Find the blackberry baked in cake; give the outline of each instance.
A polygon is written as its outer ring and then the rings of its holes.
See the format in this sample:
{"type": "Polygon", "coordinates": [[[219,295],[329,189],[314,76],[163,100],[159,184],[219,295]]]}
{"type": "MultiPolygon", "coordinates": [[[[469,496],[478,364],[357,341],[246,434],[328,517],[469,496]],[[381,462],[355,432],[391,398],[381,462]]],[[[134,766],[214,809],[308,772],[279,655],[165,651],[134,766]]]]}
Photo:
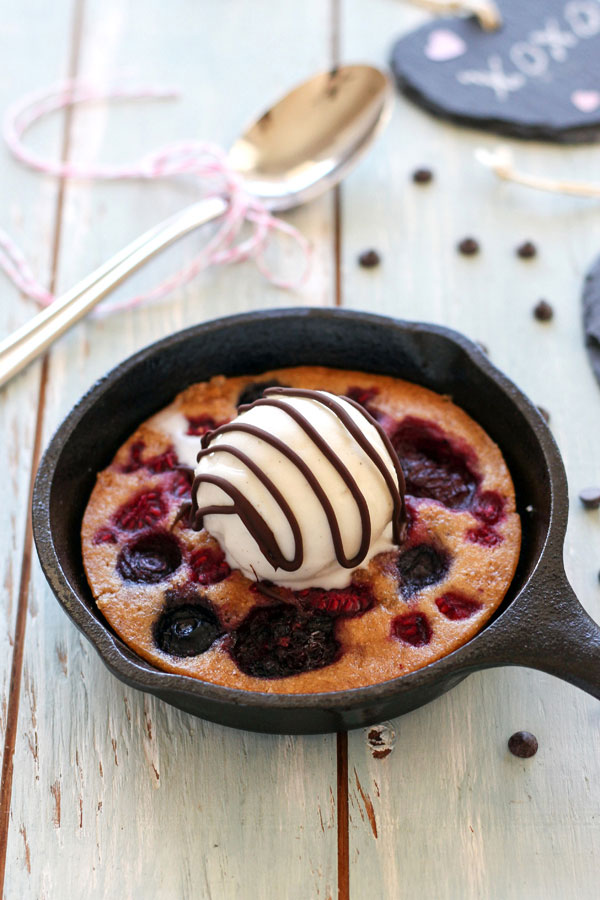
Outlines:
{"type": "Polygon", "coordinates": [[[485,431],[450,399],[406,381],[384,376],[316,367],[298,367],[245,377],[216,377],[188,388],[173,403],[141,425],[118,451],[109,467],[99,474],[82,522],[84,568],[96,603],[113,629],[137,654],[163,670],[245,690],[284,693],[335,691],[382,682],[423,667],[467,642],[498,608],[513,578],[519,554],[521,533],[513,483],[501,452],[485,431]]]}

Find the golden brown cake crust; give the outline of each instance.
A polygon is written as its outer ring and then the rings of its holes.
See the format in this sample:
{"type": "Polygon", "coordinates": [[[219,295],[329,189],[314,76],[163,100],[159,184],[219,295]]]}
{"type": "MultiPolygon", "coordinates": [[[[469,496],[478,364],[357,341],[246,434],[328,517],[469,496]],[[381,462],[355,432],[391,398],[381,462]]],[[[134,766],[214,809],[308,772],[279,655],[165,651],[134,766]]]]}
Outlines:
{"type": "MultiPolygon", "coordinates": [[[[233,378],[218,376],[184,390],[167,408],[142,424],[119,450],[110,466],[99,474],[82,522],[82,545],[85,570],[97,605],[113,629],[138,654],[161,669],[244,690],[280,693],[308,693],[353,688],[389,680],[419,668],[458,648],[474,635],[499,606],[511,582],[518,561],[521,531],[512,480],[499,449],[478,424],[448,398],[413,384],[386,376],[316,367],[302,367],[233,378]],[[366,569],[356,571],[353,582],[370,586],[375,605],[363,614],[335,618],[335,635],[341,647],[337,659],[329,665],[283,678],[257,678],[241,672],[230,654],[231,634],[253,607],[274,605],[275,600],[251,588],[251,583],[236,570],[217,583],[202,585],[196,581],[191,556],[204,546],[218,551],[218,546],[206,531],[194,532],[185,520],[175,521],[190,481],[176,467],[174,431],[201,431],[234,418],[239,395],[247,385],[270,380],[287,386],[319,389],[359,398],[393,438],[404,426],[426,438],[458,457],[477,477],[476,493],[463,508],[450,508],[434,499],[409,497],[410,529],[406,545],[396,551],[375,557],[366,569]],[[186,594],[193,588],[214,609],[224,632],[204,654],[179,658],[161,651],[155,643],[155,625],[169,597],[186,594]],[[141,584],[123,579],[116,566],[124,545],[157,530],[172,536],[182,562],[162,582],[141,584]],[[441,568],[436,582],[419,586],[419,554],[433,553],[441,568]],[[132,499],[143,495],[142,505],[131,512],[132,499]],[[405,566],[417,558],[417,575],[405,566]]],[[[280,590],[283,602],[300,603],[289,591],[280,590]]],[[[199,447],[200,437],[187,435],[182,439],[199,447]]]]}

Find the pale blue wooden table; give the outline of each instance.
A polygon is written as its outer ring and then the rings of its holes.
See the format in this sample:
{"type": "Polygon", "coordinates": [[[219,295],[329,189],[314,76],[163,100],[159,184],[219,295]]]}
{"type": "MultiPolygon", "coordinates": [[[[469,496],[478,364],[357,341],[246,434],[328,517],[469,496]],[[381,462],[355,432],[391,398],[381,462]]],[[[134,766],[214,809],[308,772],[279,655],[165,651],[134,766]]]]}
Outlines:
{"type": "MultiPolygon", "coordinates": [[[[542,195],[497,182],[472,160],[475,146],[495,146],[495,139],[436,122],[398,98],[390,127],[371,154],[340,191],[288,216],[316,245],[313,277],[299,296],[266,285],[251,263],[206,273],[161,305],[82,324],[0,394],[0,585],[0,733],[5,749],[0,801],[0,857],[6,898],[225,898],[471,900],[596,900],[600,862],[600,704],[571,686],[526,669],[488,671],[471,677],[436,703],[395,721],[396,747],[386,759],[374,759],[362,730],[344,736],[274,737],[238,732],[197,720],[117,683],[62,613],[48,590],[32,550],[28,497],[40,452],[64,414],[94,380],[133,351],[174,330],[224,313],[295,304],[340,305],[450,325],[487,344],[492,360],[552,415],[552,427],[564,457],[573,498],[566,550],[567,571],[586,610],[600,619],[600,513],[585,513],[576,492],[600,480],[600,396],[582,351],[578,294],[586,268],[600,250],[600,210],[597,202],[542,195]],[[537,756],[525,762],[507,754],[506,738],[521,727],[535,732],[541,745],[537,756]],[[470,232],[478,237],[484,250],[473,260],[457,256],[454,243],[470,232]],[[383,256],[381,268],[367,272],[356,265],[357,253],[373,245],[383,256]],[[554,322],[540,326],[530,308],[543,295],[556,307],[554,322]],[[539,258],[527,264],[515,257],[514,247],[528,237],[540,246],[539,258]],[[435,183],[416,188],[409,174],[423,164],[435,169],[435,183]]],[[[1,109],[22,93],[72,74],[104,87],[118,75],[182,86],[180,102],[80,109],[32,129],[30,143],[71,159],[123,161],[175,137],[207,137],[227,146],[245,120],[295,82],[340,60],[386,63],[392,38],[427,16],[396,0],[169,0],[24,0],[0,3],[1,109]]],[[[68,287],[132,238],[189,199],[189,185],[125,183],[65,186],[23,170],[2,150],[0,224],[20,241],[42,281],[60,291],[68,287]]],[[[524,167],[560,176],[599,179],[599,149],[518,144],[514,147],[524,167]]],[[[191,256],[203,238],[195,234],[149,266],[119,296],[148,287],[191,256]]],[[[33,304],[2,283],[0,337],[33,315],[33,304]]]]}

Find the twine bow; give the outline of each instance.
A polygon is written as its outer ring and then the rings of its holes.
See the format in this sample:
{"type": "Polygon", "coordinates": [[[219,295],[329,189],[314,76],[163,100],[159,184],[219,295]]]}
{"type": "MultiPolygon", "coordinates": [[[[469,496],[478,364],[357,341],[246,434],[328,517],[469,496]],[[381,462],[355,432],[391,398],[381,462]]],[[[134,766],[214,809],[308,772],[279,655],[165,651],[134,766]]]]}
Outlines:
{"type": "MultiPolygon", "coordinates": [[[[261,272],[272,284],[285,289],[300,288],[309,275],[312,250],[310,243],[297,229],[271,214],[260,201],[246,192],[241,177],[229,166],[225,152],[215,144],[202,141],[175,141],[151,152],[135,162],[124,165],[91,164],[56,161],[37,154],[24,144],[23,135],[32,124],[52,112],[86,102],[172,98],[178,95],[174,89],[155,87],[122,87],[101,91],[77,81],[70,80],[56,86],[26,95],[10,106],[4,118],[3,137],[15,159],[35,171],[67,180],[114,180],[137,179],[153,180],[183,175],[194,176],[204,185],[206,196],[224,196],[228,202],[227,211],[219,221],[217,231],[200,252],[187,266],[164,281],[152,290],[123,301],[102,305],[103,313],[134,307],[143,302],[158,300],[190,281],[208,266],[230,264],[252,258],[261,272]],[[290,280],[276,275],[265,262],[264,254],[273,231],[289,237],[298,244],[304,259],[303,272],[297,280],[290,280]],[[248,238],[240,235],[246,222],[253,228],[248,238]]],[[[0,268],[22,292],[44,307],[51,304],[56,298],[37,281],[19,247],[6,232],[0,230],[0,268]]]]}

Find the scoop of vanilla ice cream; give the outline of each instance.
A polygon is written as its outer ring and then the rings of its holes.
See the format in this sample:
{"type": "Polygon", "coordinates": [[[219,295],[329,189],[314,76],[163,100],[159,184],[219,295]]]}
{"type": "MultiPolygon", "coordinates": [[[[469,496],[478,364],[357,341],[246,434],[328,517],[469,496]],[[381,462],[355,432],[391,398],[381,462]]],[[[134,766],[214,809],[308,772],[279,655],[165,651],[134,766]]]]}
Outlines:
{"type": "MultiPolygon", "coordinates": [[[[223,478],[249,501],[271,529],[286,560],[293,560],[296,544],[291,527],[279,504],[268,489],[243,461],[219,448],[229,445],[249,457],[280,491],[296,518],[302,535],[303,560],[297,571],[286,571],[271,564],[239,515],[206,512],[203,525],[219,543],[230,566],[253,580],[266,580],[295,589],[314,587],[329,589],[347,587],[356,568],[344,568],[337,560],[329,522],[321,503],[301,470],[278,449],[254,434],[233,430],[215,436],[209,443],[210,452],[200,458],[194,474],[223,478]]],[[[313,399],[282,394],[275,399],[300,412],[317,431],[354,478],[367,503],[371,524],[371,536],[368,551],[360,566],[365,566],[374,555],[393,548],[393,498],[382,474],[335,412],[313,399]]],[[[257,427],[277,438],[299,455],[322,486],[333,507],[341,532],[344,554],[349,560],[358,553],[362,536],[360,513],[355,499],[339,472],[297,422],[284,410],[268,405],[256,405],[241,413],[233,422],[257,427]]],[[[341,397],[318,392],[338,402],[378,453],[398,486],[398,478],[394,464],[377,428],[367,420],[361,411],[341,397]]],[[[200,481],[196,493],[197,507],[232,506],[232,497],[216,484],[200,481]]]]}

